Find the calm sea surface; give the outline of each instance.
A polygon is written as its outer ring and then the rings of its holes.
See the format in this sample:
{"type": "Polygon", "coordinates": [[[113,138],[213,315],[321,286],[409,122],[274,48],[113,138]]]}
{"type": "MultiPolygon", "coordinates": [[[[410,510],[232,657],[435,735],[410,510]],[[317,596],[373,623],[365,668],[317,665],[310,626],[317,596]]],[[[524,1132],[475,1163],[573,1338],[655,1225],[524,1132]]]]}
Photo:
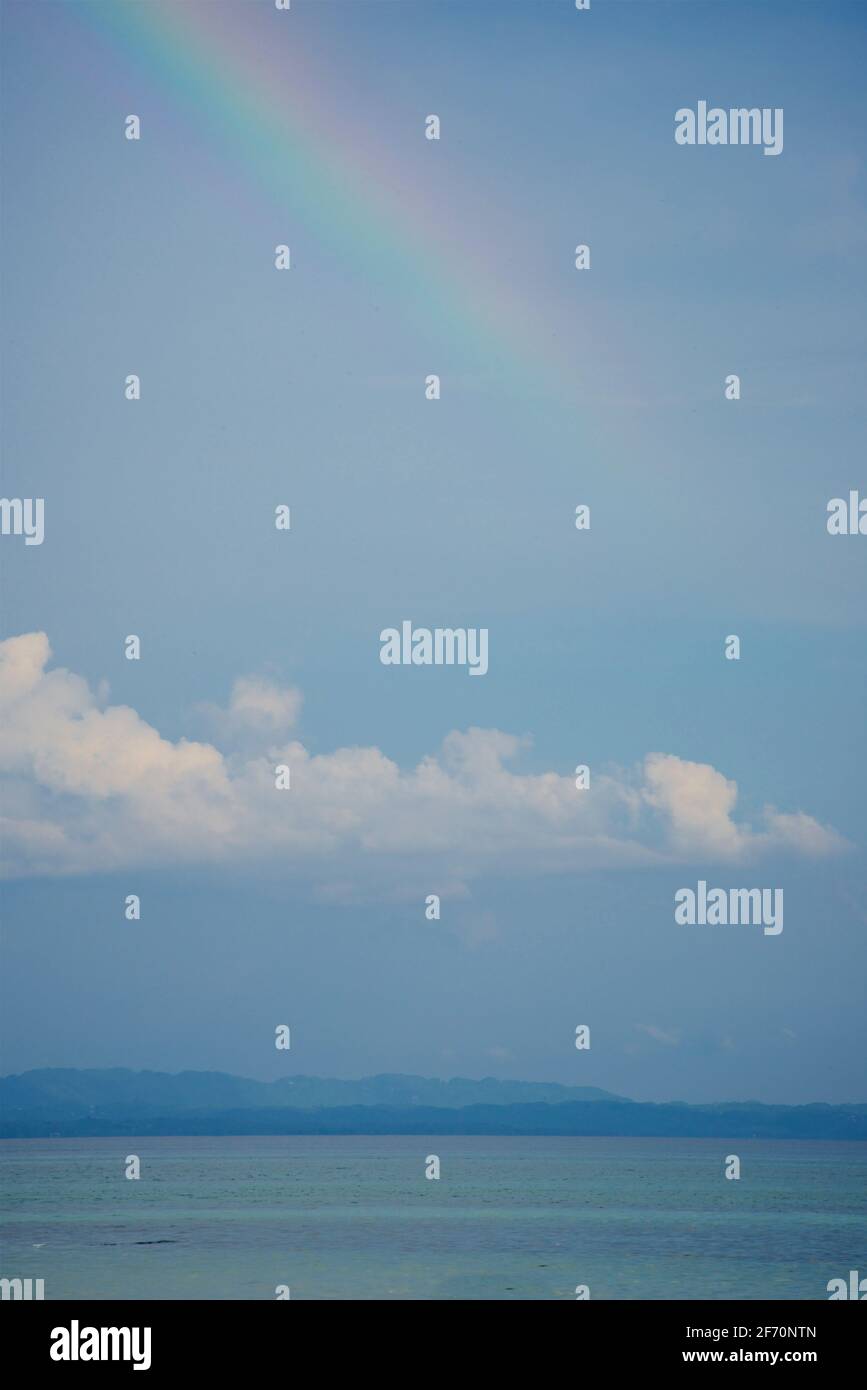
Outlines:
{"type": "Polygon", "coordinates": [[[289,1285],[292,1299],[571,1299],[584,1283],[594,1299],[827,1299],[827,1280],[867,1268],[867,1143],[844,1143],[605,1138],[373,1137],[352,1136],[14,1140],[0,1143],[2,1276],[44,1278],[46,1298],[274,1299],[276,1285],[289,1285]],[[741,1158],[741,1180],[724,1179],[724,1159],[730,1153],[741,1158]],[[141,1180],[124,1178],[124,1160],[131,1153],[141,1158],[141,1180]],[[441,1160],[441,1179],[425,1179],[425,1159],[435,1153],[441,1160]]]}

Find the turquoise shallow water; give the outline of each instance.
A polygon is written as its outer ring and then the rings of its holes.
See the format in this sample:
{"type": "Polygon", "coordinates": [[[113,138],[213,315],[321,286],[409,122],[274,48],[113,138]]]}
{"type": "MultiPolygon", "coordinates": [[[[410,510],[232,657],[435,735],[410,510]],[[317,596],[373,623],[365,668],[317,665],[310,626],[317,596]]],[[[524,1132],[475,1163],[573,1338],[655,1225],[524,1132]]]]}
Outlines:
{"type": "Polygon", "coordinates": [[[46,1298],[274,1299],[276,1285],[289,1285],[292,1299],[573,1299],[578,1284],[587,1284],[592,1299],[827,1299],[827,1280],[867,1268],[867,1143],[592,1138],[315,1136],[0,1141],[2,1276],[44,1278],[46,1298]],[[731,1153],[741,1157],[741,1180],[724,1179],[724,1159],[731,1153]],[[141,1157],[141,1180],[124,1178],[126,1155],[141,1157]],[[425,1158],[435,1153],[441,1160],[440,1180],[425,1179],[425,1158]]]}

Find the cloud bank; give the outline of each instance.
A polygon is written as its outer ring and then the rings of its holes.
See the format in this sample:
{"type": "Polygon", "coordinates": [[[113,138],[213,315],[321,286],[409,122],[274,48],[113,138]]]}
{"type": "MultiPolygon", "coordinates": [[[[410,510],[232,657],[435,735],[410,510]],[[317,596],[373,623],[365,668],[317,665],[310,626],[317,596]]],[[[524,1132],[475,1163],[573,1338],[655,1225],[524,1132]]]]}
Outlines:
{"type": "Polygon", "coordinates": [[[630,772],[593,774],[590,789],[577,791],[572,777],[557,773],[521,774],[510,767],[529,740],[488,728],[450,732],[438,752],[404,771],[376,747],[343,748],[315,757],[289,735],[302,704],[300,695],[253,676],[236,681],[227,710],[210,712],[230,752],[209,743],[166,740],[128,706],[103,707],[84,679],[64,669],[48,669],[51,651],[45,633],[31,633],[0,642],[0,773],[2,797],[2,871],[5,877],[100,873],[138,866],[272,864],[311,884],[317,894],[336,901],[384,893],[398,878],[406,890],[461,894],[469,882],[488,872],[530,874],[661,864],[743,863],[772,850],[822,857],[847,847],[841,836],[808,815],[766,808],[758,829],[734,820],[738,786],[713,767],[654,752],[630,772]],[[275,789],[276,765],[291,767],[291,790],[275,789]]]}

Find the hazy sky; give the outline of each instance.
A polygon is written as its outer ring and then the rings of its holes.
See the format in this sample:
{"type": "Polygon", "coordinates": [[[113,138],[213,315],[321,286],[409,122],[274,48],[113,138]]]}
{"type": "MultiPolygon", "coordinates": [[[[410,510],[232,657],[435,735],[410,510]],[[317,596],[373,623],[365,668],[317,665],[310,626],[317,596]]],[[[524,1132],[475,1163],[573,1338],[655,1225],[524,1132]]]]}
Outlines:
{"type": "Polygon", "coordinates": [[[44,544],[4,535],[3,662],[4,884],[3,1068],[121,1066],[354,1076],[379,1071],[540,1079],[602,1086],[637,1099],[839,1101],[866,1099],[865,536],[828,536],[827,501],[867,487],[864,463],[865,9],[862,4],[594,2],[585,14],[565,0],[330,0],[99,3],[3,0],[3,496],[45,498],[44,544]],[[381,665],[379,633],[408,619],[418,626],[487,628],[490,671],[381,665]],[[674,111],[699,103],[784,109],[784,150],[677,145],[674,111]],[[711,887],[784,889],[784,929],[676,925],[673,894],[704,879],[711,887]],[[292,1052],[274,1050],[274,1026],[291,1024],[292,1052]],[[274,789],[275,764],[292,767],[291,791],[274,789]],[[126,895],[141,895],[141,921],[124,920],[126,895]],[[291,532],[274,529],[276,505],[291,506],[291,532]],[[426,895],[442,895],[441,920],[425,920],[426,895]],[[291,246],[291,271],[275,270],[276,245],[291,246]],[[576,1025],[591,1026],[591,1050],[575,1051],[576,1025]],[[124,659],[126,635],[141,636],[141,660],[124,659]],[[141,376],[141,400],[124,399],[127,374],[141,376]],[[741,376],[741,400],[724,399],[727,374],[741,376]],[[575,790],[575,765],[591,766],[590,790],[575,790]],[[590,270],[573,266],[578,242],[591,246],[590,270]],[[741,637],[741,660],[723,658],[728,634],[741,637]],[[579,503],[591,506],[590,531],[574,529],[579,503]],[[424,398],[429,373],[441,376],[441,400],[424,398]],[[141,140],[123,137],[128,114],[140,116],[141,140]],[[441,139],[424,138],[428,115],[440,116],[441,139]]]}

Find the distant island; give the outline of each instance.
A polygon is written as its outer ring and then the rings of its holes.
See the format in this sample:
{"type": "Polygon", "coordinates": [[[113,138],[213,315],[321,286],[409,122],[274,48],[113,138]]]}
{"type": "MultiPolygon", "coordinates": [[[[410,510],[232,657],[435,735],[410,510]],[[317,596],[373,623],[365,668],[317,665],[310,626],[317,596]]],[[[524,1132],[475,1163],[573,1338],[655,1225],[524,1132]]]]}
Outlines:
{"type": "Polygon", "coordinates": [[[120,1069],[42,1069],[0,1078],[0,1138],[86,1137],[136,1135],[192,1135],[409,1134],[672,1137],[867,1140],[867,1104],[786,1106],[744,1102],[701,1104],[635,1102],[597,1088],[485,1078],[444,1080],[389,1073],[355,1080],[324,1079],[298,1075],[266,1083],[217,1072],[166,1073],[120,1069]]]}

